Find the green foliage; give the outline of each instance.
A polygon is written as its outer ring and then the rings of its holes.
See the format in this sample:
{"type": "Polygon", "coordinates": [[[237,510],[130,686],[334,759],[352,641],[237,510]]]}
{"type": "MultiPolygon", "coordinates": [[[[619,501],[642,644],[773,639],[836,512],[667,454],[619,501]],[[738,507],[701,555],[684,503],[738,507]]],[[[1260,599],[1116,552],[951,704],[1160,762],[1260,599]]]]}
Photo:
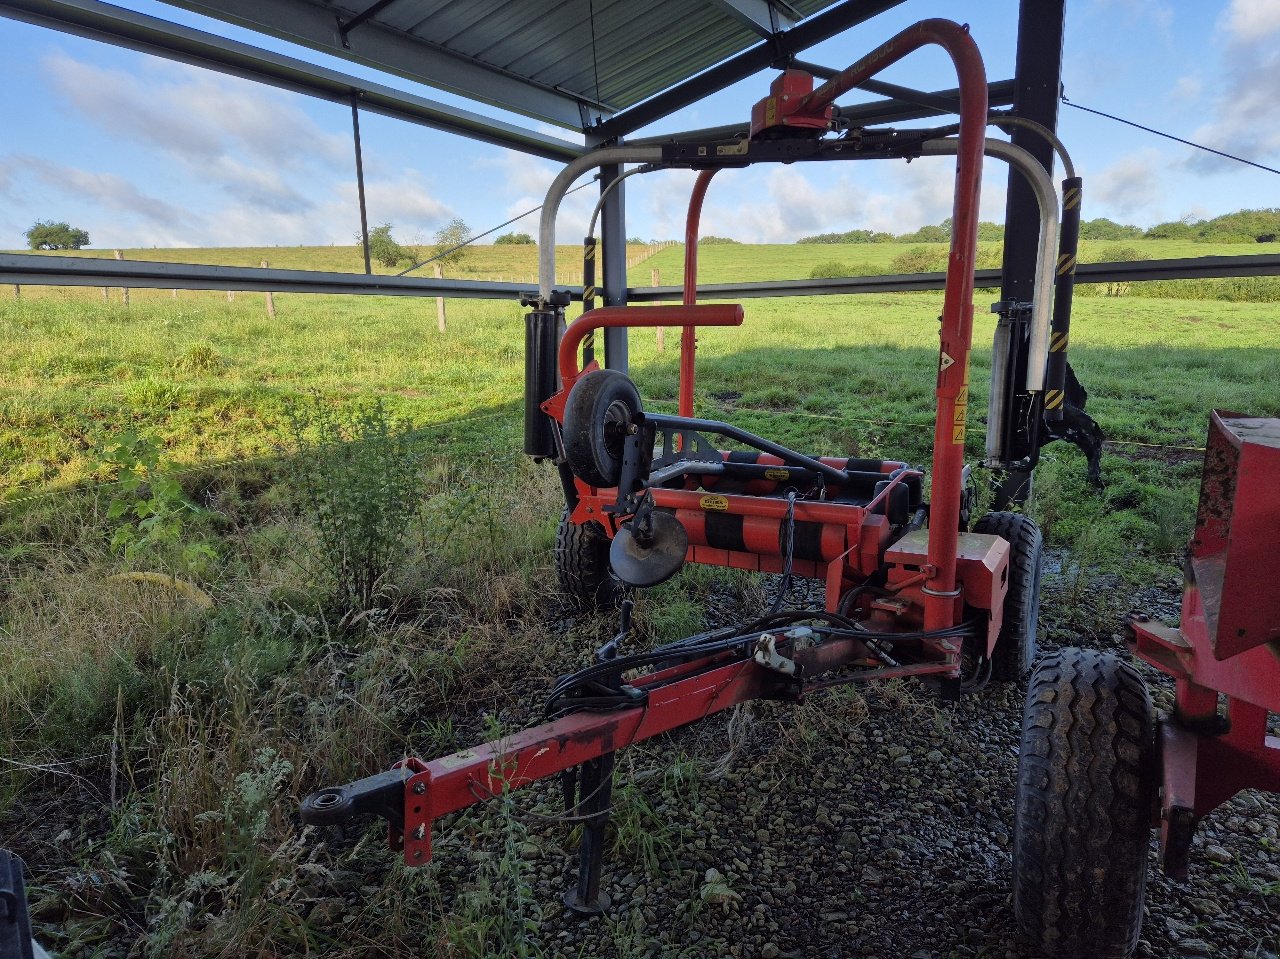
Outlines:
{"type": "Polygon", "coordinates": [[[1104,217],[1080,222],[1080,236],[1081,240],[1117,240],[1143,237],[1143,230],[1135,225],[1121,224],[1104,217]]]}
{"type": "Polygon", "coordinates": [[[950,239],[950,222],[949,218],[941,225],[926,225],[911,233],[903,234],[897,237],[898,242],[917,243],[947,243],[950,239]]]}
{"type": "Polygon", "coordinates": [[[1146,231],[1146,237],[1161,239],[1192,239],[1198,242],[1231,243],[1273,242],[1280,233],[1280,208],[1263,208],[1237,211],[1202,221],[1185,218],[1179,221],[1159,224],[1146,231]]]}
{"type": "Polygon", "coordinates": [[[498,236],[494,241],[494,245],[532,245],[536,242],[530,234],[521,232],[519,233],[512,232],[498,236]]]}
{"type": "Polygon", "coordinates": [[[465,245],[471,236],[471,228],[461,219],[455,217],[435,234],[435,245],[430,254],[433,262],[438,263],[442,269],[455,266],[463,262],[471,252],[469,246],[465,245]]]}
{"type": "Polygon", "coordinates": [[[711,245],[740,244],[740,241],[731,238],[712,235],[708,235],[700,238],[698,242],[700,246],[711,245]]]}
{"type": "Polygon", "coordinates": [[[183,543],[187,521],[201,510],[188,500],[178,480],[166,471],[161,459],[162,445],[153,437],[127,431],[113,438],[102,450],[101,464],[117,474],[107,513],[107,520],[126,520],[115,531],[110,542],[111,548],[131,561],[145,560],[165,565],[176,552],[179,566],[188,573],[199,574],[217,555],[207,543],[183,543]]]}
{"type": "Polygon", "coordinates": [[[1145,230],[1145,237],[1155,239],[1183,239],[1196,237],[1197,232],[1191,223],[1181,220],[1157,224],[1145,230]]]}
{"type": "Polygon", "coordinates": [[[424,487],[421,469],[423,454],[421,443],[415,443],[407,424],[391,414],[380,400],[337,410],[316,399],[292,405],[287,413],[294,457],[291,467],[293,481],[305,497],[303,508],[316,526],[318,552],[331,574],[339,611],[345,615],[366,612],[375,606],[392,566],[401,558],[408,533],[419,510],[424,487]]]}
{"type": "Polygon", "coordinates": [[[385,267],[393,267],[402,261],[411,259],[410,253],[392,237],[392,224],[384,223],[369,232],[369,250],[371,258],[379,264],[385,267]]]}
{"type": "Polygon", "coordinates": [[[78,250],[90,243],[90,237],[86,231],[72,227],[66,222],[38,221],[24,233],[30,250],[78,250]]]}
{"type": "Polygon", "coordinates": [[[842,244],[894,242],[893,234],[862,229],[856,229],[845,232],[827,233],[803,237],[797,240],[797,244],[842,244]]]}
{"type": "Polygon", "coordinates": [[[980,221],[978,225],[977,237],[980,242],[1003,242],[1004,236],[1004,229],[1003,225],[988,221],[980,221]]]}
{"type": "Polygon", "coordinates": [[[832,260],[817,264],[810,273],[810,279],[846,277],[853,275],[851,268],[843,263],[832,260]]]}
{"type": "Polygon", "coordinates": [[[941,271],[946,269],[947,252],[944,248],[916,246],[911,248],[895,257],[890,264],[890,272],[896,274],[903,274],[941,271]]]}

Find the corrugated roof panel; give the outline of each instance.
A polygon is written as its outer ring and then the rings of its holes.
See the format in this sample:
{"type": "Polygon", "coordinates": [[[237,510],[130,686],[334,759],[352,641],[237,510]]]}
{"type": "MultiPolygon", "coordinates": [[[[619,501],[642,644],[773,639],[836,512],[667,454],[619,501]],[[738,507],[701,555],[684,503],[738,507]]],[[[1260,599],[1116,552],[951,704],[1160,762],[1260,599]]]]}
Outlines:
{"type": "MultiPolygon", "coordinates": [[[[485,82],[482,72],[458,80],[433,51],[444,51],[509,78],[563,94],[587,104],[602,103],[610,110],[624,110],[760,42],[760,36],[736,17],[722,0],[395,0],[353,29],[351,48],[340,48],[325,22],[346,21],[373,7],[375,0],[165,0],[214,17],[297,40],[333,54],[377,66],[385,49],[397,72],[419,81],[496,102],[519,101],[509,85],[501,92],[485,82]],[[414,53],[401,42],[421,44],[425,67],[416,78],[411,65],[414,53]]],[[[839,0],[789,0],[790,6],[809,17],[839,0]]]]}

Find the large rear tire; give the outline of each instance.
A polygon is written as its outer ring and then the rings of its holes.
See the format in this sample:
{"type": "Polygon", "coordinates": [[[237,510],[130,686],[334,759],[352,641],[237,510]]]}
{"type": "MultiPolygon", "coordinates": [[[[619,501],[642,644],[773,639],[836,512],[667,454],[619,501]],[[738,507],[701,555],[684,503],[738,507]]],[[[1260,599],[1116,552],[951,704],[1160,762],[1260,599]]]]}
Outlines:
{"type": "Polygon", "coordinates": [[[1002,627],[991,657],[991,678],[998,682],[1021,680],[1031,668],[1036,654],[1042,563],[1042,536],[1037,524],[1029,516],[1008,512],[991,512],[981,517],[973,527],[973,532],[1001,536],[1011,545],[1008,588],[1003,609],[1002,627]]]}
{"type": "Polygon", "coordinates": [[[567,509],[562,516],[555,541],[555,567],[561,590],[574,605],[583,609],[608,608],[617,604],[625,587],[611,574],[609,558],[610,541],[601,525],[594,521],[579,525],[571,522],[567,509]]]}
{"type": "Polygon", "coordinates": [[[1044,659],[1032,675],[1024,708],[1022,740],[1018,767],[1013,865],[1014,914],[1023,932],[1052,959],[1124,959],[1134,950],[1141,932],[1154,787],[1154,717],[1146,685],[1133,667],[1112,654],[1069,647],[1044,659]]]}

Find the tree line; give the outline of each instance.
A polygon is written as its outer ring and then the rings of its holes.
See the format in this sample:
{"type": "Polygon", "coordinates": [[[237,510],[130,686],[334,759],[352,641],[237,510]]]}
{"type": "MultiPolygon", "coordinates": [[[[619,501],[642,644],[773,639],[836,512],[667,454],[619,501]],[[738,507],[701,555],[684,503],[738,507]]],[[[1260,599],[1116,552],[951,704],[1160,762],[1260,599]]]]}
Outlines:
{"type": "MultiPolygon", "coordinates": [[[[1122,224],[1104,217],[1081,222],[1080,235],[1082,239],[1108,241],[1135,239],[1181,239],[1200,242],[1235,243],[1257,242],[1262,243],[1280,242],[1280,207],[1249,210],[1242,210],[1205,220],[1188,217],[1155,225],[1146,229],[1130,224],[1122,224]]],[[[951,217],[938,224],[925,226],[912,232],[899,234],[861,229],[802,237],[795,242],[803,244],[916,243],[934,243],[949,242],[951,234],[951,217]]],[[[984,221],[979,224],[978,237],[981,242],[1003,241],[1004,231],[1002,224],[984,221]]]]}

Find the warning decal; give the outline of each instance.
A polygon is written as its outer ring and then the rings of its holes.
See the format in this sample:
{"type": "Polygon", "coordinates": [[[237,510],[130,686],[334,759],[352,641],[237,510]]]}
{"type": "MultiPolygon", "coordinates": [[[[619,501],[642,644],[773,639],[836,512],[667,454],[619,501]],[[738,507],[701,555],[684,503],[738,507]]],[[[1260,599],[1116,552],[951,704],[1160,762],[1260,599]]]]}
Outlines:
{"type": "Polygon", "coordinates": [[[720,511],[727,511],[729,503],[727,497],[716,495],[707,495],[700,498],[700,506],[703,510],[720,511]]]}
{"type": "Polygon", "coordinates": [[[952,429],[952,444],[963,445],[965,440],[967,413],[969,398],[969,368],[967,362],[964,369],[964,376],[961,388],[956,398],[954,409],[952,429]]]}

